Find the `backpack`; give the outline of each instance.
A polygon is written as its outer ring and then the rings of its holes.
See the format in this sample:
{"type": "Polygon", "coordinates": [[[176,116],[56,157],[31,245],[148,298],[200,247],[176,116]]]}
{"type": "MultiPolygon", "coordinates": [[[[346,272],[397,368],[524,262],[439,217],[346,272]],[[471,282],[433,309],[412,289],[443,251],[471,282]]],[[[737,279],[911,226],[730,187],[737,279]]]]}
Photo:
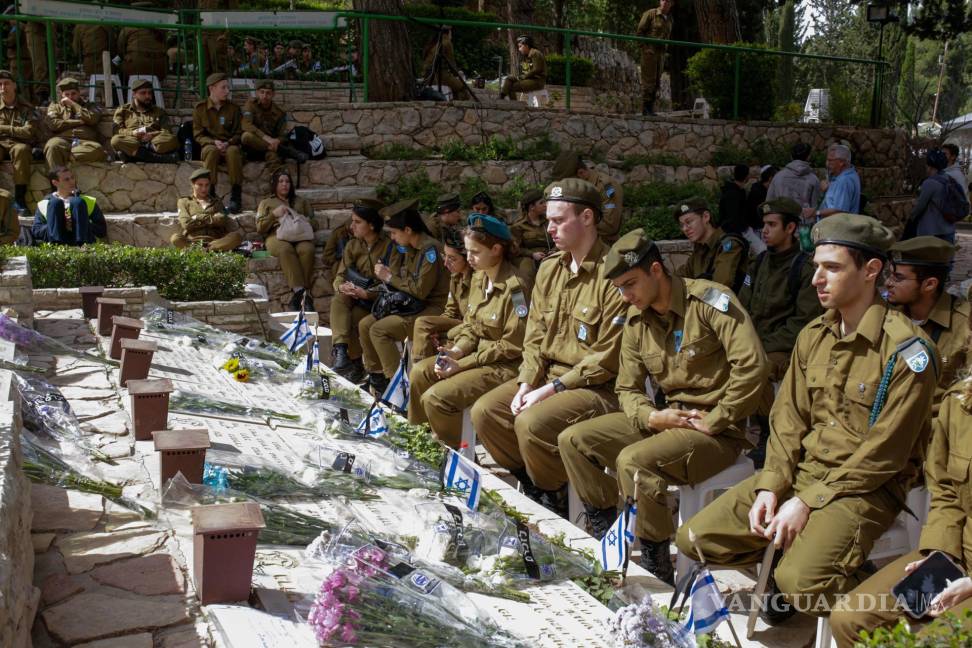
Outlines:
{"type": "Polygon", "coordinates": [[[937,174],[930,177],[944,186],[944,197],[939,207],[945,220],[949,223],[955,223],[965,219],[970,214],[970,202],[963,192],[961,187],[953,177],[943,174],[937,174]]]}
{"type": "Polygon", "coordinates": [[[309,159],[314,160],[324,159],[326,156],[326,148],[322,139],[315,133],[305,126],[296,126],[288,133],[288,138],[294,148],[308,155],[309,159]]]}
{"type": "MultiPolygon", "coordinates": [[[[795,304],[799,295],[802,268],[809,254],[801,250],[792,260],[788,273],[787,280],[790,308],[795,304]]],[[[755,287],[757,277],[768,252],[764,251],[757,255],[753,274],[750,278],[751,286],[755,287]]]]}
{"type": "MultiPolygon", "coordinates": [[[[720,239],[719,244],[722,247],[727,240],[733,240],[741,245],[743,249],[742,260],[749,259],[749,243],[743,236],[733,233],[727,233],[720,239]]],[[[747,273],[746,263],[742,262],[738,264],[736,274],[732,286],[729,286],[734,293],[738,294],[742,287],[747,273]]],[[[718,253],[711,258],[707,270],[697,278],[710,280],[714,277],[715,266],[715,261],[718,255],[718,253]]]]}

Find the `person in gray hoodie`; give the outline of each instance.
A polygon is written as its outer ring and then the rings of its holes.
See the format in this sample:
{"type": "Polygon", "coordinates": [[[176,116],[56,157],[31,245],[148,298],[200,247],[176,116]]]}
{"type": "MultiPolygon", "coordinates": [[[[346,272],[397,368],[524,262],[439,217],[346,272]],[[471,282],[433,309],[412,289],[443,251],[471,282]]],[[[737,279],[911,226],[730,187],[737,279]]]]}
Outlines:
{"type": "Polygon", "coordinates": [[[767,201],[780,197],[788,197],[799,203],[804,210],[811,209],[815,210],[820,203],[821,195],[820,181],[807,161],[812,150],[809,144],[801,142],[793,146],[791,150],[792,160],[780,171],[774,176],[768,188],[766,197],[767,201]]]}
{"type": "Polygon", "coordinates": [[[942,208],[944,204],[947,184],[949,180],[944,171],[948,163],[944,152],[939,149],[931,149],[926,156],[927,177],[921,184],[918,198],[913,208],[902,239],[907,239],[917,236],[935,236],[953,244],[955,240],[955,224],[945,219],[942,208]]]}

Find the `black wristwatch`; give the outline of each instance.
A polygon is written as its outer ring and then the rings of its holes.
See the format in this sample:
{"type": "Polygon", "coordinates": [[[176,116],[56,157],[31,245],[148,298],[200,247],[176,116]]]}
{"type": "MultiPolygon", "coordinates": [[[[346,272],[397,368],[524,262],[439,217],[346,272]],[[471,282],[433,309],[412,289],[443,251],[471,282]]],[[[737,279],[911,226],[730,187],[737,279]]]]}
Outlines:
{"type": "Polygon", "coordinates": [[[559,378],[554,379],[552,383],[555,391],[555,393],[560,393],[566,391],[566,386],[561,382],[559,378]]]}

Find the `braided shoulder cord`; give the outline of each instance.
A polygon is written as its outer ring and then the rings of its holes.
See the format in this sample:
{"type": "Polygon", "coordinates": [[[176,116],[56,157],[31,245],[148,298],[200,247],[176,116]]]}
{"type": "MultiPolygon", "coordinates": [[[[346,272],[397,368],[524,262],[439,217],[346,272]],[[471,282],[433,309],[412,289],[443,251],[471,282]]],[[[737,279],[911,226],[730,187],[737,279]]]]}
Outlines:
{"type": "Polygon", "coordinates": [[[878,418],[885,404],[887,395],[888,386],[890,382],[898,355],[899,354],[895,353],[889,358],[879,385],[869,418],[869,427],[873,426],[878,418]]]}

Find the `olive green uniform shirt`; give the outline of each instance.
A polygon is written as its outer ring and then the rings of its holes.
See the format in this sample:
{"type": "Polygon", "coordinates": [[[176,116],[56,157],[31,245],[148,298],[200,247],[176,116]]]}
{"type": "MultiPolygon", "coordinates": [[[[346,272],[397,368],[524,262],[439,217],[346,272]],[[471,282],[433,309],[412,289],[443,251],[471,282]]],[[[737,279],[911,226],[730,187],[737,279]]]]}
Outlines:
{"type": "Polygon", "coordinates": [[[457,361],[462,370],[516,360],[521,356],[526,328],[528,311],[527,301],[528,292],[516,272],[515,266],[504,260],[491,287],[486,273],[476,272],[471,277],[469,296],[462,323],[453,329],[453,346],[459,348],[465,354],[457,361]]]}
{"type": "Polygon", "coordinates": [[[789,250],[779,253],[768,250],[750,262],[749,270],[739,295],[740,302],[750,315],[766,353],[784,352],[790,354],[801,329],[824,312],[811,281],[815,270],[811,254],[805,254],[798,273],[795,296],[791,291],[790,279],[793,266],[801,252],[799,245],[795,243],[789,250]]]}
{"type": "Polygon", "coordinates": [[[744,426],[737,424],[756,410],[769,370],[768,362],[751,319],[736,297],[722,285],[710,281],[673,278],[670,307],[667,314],[661,315],[650,308],[640,312],[635,306],[630,308],[621,343],[620,366],[616,387],[620,404],[632,427],[649,436],[656,432],[648,426],[649,414],[659,408],[645,393],[646,379],[650,377],[654,387],[663,391],[670,407],[706,411],[704,420],[713,434],[726,433],[739,438],[745,438],[744,426]]]}
{"type": "Polygon", "coordinates": [[[117,41],[118,54],[123,58],[128,55],[145,59],[166,56],[166,52],[164,32],[160,30],[136,27],[123,27],[119,33],[117,41]]]}
{"type": "Polygon", "coordinates": [[[58,102],[49,103],[46,114],[46,125],[52,136],[58,136],[70,139],[76,137],[82,140],[99,141],[100,135],[96,129],[101,117],[101,108],[96,106],[90,106],[85,102],[81,101],[75,105],[65,106],[58,102]]]}
{"type": "Polygon", "coordinates": [[[6,105],[0,97],[0,145],[8,147],[18,143],[33,144],[36,140],[37,135],[36,124],[36,111],[32,106],[18,99],[11,105],[6,105]]]}
{"type": "Polygon", "coordinates": [[[201,146],[211,145],[217,140],[221,140],[233,145],[239,145],[242,133],[242,116],[239,107],[230,101],[226,101],[217,109],[211,100],[207,99],[196,104],[193,113],[193,133],[195,141],[201,146]]]}
{"type": "MultiPolygon", "coordinates": [[[[662,39],[667,39],[671,36],[673,22],[670,14],[666,16],[657,8],[653,8],[645,11],[641,17],[636,32],[637,36],[662,39]]],[[[645,45],[649,47],[665,47],[662,45],[645,45]]]]}
{"type": "Polygon", "coordinates": [[[135,136],[135,131],[143,127],[149,132],[155,132],[168,131],[169,125],[167,114],[163,109],[153,105],[149,110],[143,111],[139,110],[133,102],[124,104],[116,109],[113,116],[113,125],[116,134],[128,136],[135,136]]]}
{"type": "MultiPolygon", "coordinates": [[[[279,224],[279,220],[273,213],[279,206],[289,204],[285,201],[281,200],[275,196],[272,196],[262,200],[259,204],[257,210],[257,232],[265,237],[275,232],[279,224]]],[[[292,209],[307,218],[313,227],[315,224],[315,213],[310,203],[304,198],[300,196],[295,196],[294,203],[292,209]]]]}
{"type": "Polygon", "coordinates": [[[518,381],[536,387],[556,377],[568,389],[612,385],[617,373],[620,335],[624,327],[626,307],[619,292],[605,276],[603,261],[609,247],[598,239],[575,273],[571,269],[571,255],[564,251],[549,257],[540,265],[531,296],[532,301],[526,330],[523,355],[518,381]]]}
{"type": "Polygon", "coordinates": [[[350,217],[348,220],[332,230],[326,241],[323,252],[323,260],[325,268],[331,268],[340,261],[343,255],[344,246],[353,239],[350,230],[350,217]]]}
{"type": "Polygon", "coordinates": [[[286,135],[287,120],[285,111],[273,101],[268,109],[263,108],[256,99],[249,99],[245,104],[242,111],[242,130],[261,137],[265,136],[283,140],[286,135]]]}
{"type": "Polygon", "coordinates": [[[969,334],[970,304],[943,291],[930,313],[927,321],[921,325],[922,330],[935,342],[942,360],[942,367],[936,404],[954,381],[967,360],[965,351],[969,334]]]}
{"type": "Polygon", "coordinates": [[[520,64],[520,71],[519,80],[534,80],[545,81],[546,77],[546,65],[545,58],[542,52],[536,48],[532,48],[526,58],[520,64]]]}
{"type": "Polygon", "coordinates": [[[548,223],[544,217],[539,224],[532,224],[524,214],[510,226],[512,238],[516,241],[519,252],[524,256],[528,256],[536,252],[548,253],[555,249],[546,231],[548,223]]]}
{"type": "Polygon", "coordinates": [[[191,196],[178,199],[178,219],[181,229],[190,242],[201,240],[206,241],[223,237],[228,232],[227,219],[223,212],[222,206],[217,200],[205,205],[191,196]]]}
{"type": "MultiPolygon", "coordinates": [[[[374,266],[383,259],[388,259],[388,264],[393,273],[398,272],[398,264],[402,255],[394,254],[394,244],[387,234],[380,233],[374,243],[369,246],[363,239],[351,238],[345,246],[342,258],[336,270],[333,285],[335,294],[339,294],[338,287],[347,280],[346,272],[349,267],[364,276],[379,281],[374,273],[374,266]]],[[[377,296],[376,292],[370,290],[368,299],[373,301],[377,296]]]]}
{"type": "Polygon", "coordinates": [[[442,243],[426,234],[421,234],[417,248],[408,247],[404,254],[399,253],[400,261],[396,271],[394,270],[391,278],[387,283],[396,290],[403,291],[423,301],[426,306],[444,306],[448,295],[450,274],[442,264],[442,243]]]}
{"type": "Polygon", "coordinates": [[[920,469],[930,432],[930,413],[941,364],[935,347],[904,314],[888,308],[878,296],[866,311],[855,332],[841,337],[839,313],[831,309],[804,328],[798,336],[789,367],[770,414],[771,430],[764,469],[755,477],[754,490],[770,490],[780,498],[798,483],[797,474],[803,471],[814,479],[811,485],[794,493],[812,509],[822,508],[839,497],[871,493],[885,486],[901,503],[920,469]],[[889,361],[897,353],[881,409],[873,424],[869,422],[889,361]]]}
{"type": "Polygon", "coordinates": [[[709,239],[702,243],[693,244],[693,251],[686,263],[676,270],[676,274],[684,278],[697,279],[708,279],[732,288],[741,265],[748,262],[743,244],[735,237],[725,237],[725,232],[720,228],[715,228],[709,239]]]}
{"type": "Polygon", "coordinates": [[[623,198],[623,190],[620,184],[611,177],[598,171],[589,170],[587,181],[594,185],[601,195],[602,203],[602,215],[597,227],[599,235],[606,243],[610,244],[617,240],[622,222],[623,198]]]}
{"type": "Polygon", "coordinates": [[[473,273],[472,267],[468,267],[465,272],[457,274],[450,275],[449,290],[447,301],[442,316],[456,320],[462,320],[465,313],[469,298],[473,273]]]}

